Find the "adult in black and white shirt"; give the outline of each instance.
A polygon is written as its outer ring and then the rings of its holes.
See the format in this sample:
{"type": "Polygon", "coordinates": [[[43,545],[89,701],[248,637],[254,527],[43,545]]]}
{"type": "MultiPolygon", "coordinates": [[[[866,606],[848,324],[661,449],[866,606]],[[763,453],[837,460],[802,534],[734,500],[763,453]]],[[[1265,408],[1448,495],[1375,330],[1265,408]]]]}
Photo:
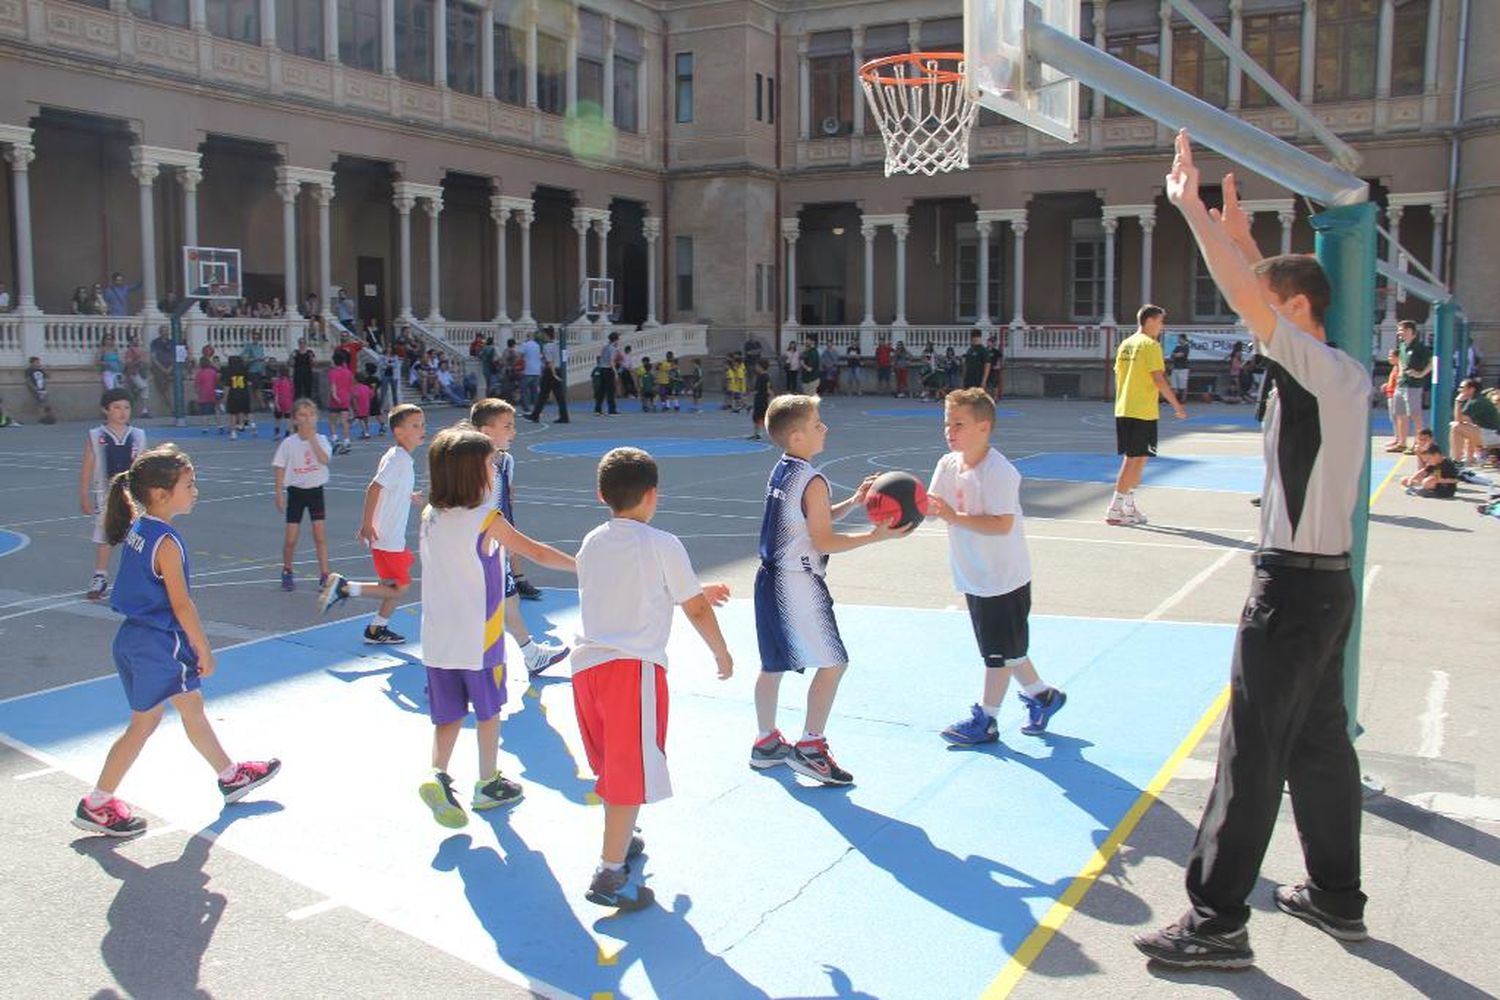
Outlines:
{"type": "Polygon", "coordinates": [[[1288,785],[1308,873],[1305,884],[1277,887],[1277,906],[1346,942],[1366,937],[1360,876],[1361,784],[1343,699],[1343,651],[1352,626],[1355,594],[1347,556],[1368,441],[1369,376],[1363,365],[1327,343],[1323,324],[1332,294],[1327,277],[1313,258],[1293,254],[1260,259],[1231,174],[1223,179],[1223,212],[1211,216],[1201,199],[1186,130],[1179,133],[1166,191],[1187,222],[1223,296],[1258,340],[1273,386],[1264,422],[1265,482],[1253,588],[1241,614],[1231,671],[1231,703],[1223,724],[1216,777],[1187,866],[1186,885],[1191,907],[1175,924],[1135,938],[1136,946],[1151,958],[1176,967],[1239,968],[1253,963],[1246,925],[1251,912],[1247,904],[1275,824],[1284,785],[1288,785]]]}
{"type": "Polygon", "coordinates": [[[621,363],[621,354],[617,343],[620,337],[619,332],[611,332],[598,353],[592,375],[593,382],[595,414],[602,415],[604,406],[607,401],[609,415],[617,415],[617,371],[621,363]]]}

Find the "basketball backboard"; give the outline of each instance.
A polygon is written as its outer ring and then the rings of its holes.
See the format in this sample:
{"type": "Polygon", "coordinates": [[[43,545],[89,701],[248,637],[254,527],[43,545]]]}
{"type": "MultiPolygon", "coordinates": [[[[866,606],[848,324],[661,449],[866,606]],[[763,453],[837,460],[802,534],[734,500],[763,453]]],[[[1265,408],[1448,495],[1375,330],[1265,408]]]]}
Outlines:
{"type": "Polygon", "coordinates": [[[607,316],[613,319],[618,307],[614,300],[614,280],[609,278],[591,278],[585,279],[585,296],[584,313],[593,318],[607,316]]]}
{"type": "Polygon", "coordinates": [[[979,105],[1067,143],[1078,141],[1078,82],[1056,68],[1028,56],[1025,27],[1027,6],[1033,6],[1040,21],[1076,38],[1078,30],[1080,6],[1077,0],[965,0],[965,51],[969,88],[979,105]]]}
{"type": "Polygon", "coordinates": [[[183,246],[185,298],[204,300],[238,300],[242,298],[241,257],[239,249],[193,246],[183,246]]]}

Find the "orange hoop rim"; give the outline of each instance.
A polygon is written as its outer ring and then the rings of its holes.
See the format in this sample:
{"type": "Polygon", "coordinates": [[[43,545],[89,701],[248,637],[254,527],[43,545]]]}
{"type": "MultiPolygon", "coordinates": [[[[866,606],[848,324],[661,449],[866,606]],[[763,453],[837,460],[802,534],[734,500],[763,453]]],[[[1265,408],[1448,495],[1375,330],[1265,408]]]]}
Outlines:
{"type": "Polygon", "coordinates": [[[926,63],[946,61],[961,64],[966,60],[963,52],[944,51],[940,52],[918,52],[902,53],[870,60],[862,65],[859,72],[861,79],[868,84],[876,86],[911,86],[935,84],[961,84],[965,74],[959,69],[930,69],[926,63]],[[907,63],[918,68],[919,72],[909,76],[881,76],[880,70],[907,63]]]}

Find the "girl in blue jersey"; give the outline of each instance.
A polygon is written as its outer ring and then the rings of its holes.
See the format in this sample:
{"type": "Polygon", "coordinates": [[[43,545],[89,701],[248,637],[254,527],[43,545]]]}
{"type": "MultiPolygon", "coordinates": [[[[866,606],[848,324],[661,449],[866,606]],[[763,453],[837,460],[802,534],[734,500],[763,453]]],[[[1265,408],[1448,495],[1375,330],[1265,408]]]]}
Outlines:
{"type": "Polygon", "coordinates": [[[72,823],[85,831],[120,837],[139,835],[147,824],[113,794],[161,720],[167,701],[179,712],[188,740],[217,773],[219,789],[226,803],[235,802],[279,772],[279,760],[233,762],[222,748],[206,716],[199,683],[215,670],[215,660],[189,592],[189,570],[186,545],[170,521],[192,510],[197,496],[194,470],[187,455],[169,443],[143,453],[111,481],[105,511],[105,534],[111,546],[123,543],[121,563],[110,606],[125,618],[113,642],[113,655],[132,712],[128,726],[111,747],[95,788],[79,803],[72,823]]]}

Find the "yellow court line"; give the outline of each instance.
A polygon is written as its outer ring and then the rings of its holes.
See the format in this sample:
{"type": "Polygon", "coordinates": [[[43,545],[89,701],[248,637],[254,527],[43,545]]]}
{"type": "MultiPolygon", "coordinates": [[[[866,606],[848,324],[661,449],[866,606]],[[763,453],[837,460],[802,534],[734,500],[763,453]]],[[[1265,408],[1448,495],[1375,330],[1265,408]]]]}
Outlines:
{"type": "Polygon", "coordinates": [[[1066,920],[1076,908],[1166,786],[1228,704],[1231,689],[1227,685],[1159,770],[1129,810],[1013,955],[1007,964],[981,995],[981,1000],[1002,1000],[1007,997],[1066,920]]]}
{"type": "Polygon", "coordinates": [[[1400,468],[1404,463],[1404,456],[1402,456],[1393,466],[1374,493],[1370,498],[1368,506],[1372,509],[1400,468]]]}

